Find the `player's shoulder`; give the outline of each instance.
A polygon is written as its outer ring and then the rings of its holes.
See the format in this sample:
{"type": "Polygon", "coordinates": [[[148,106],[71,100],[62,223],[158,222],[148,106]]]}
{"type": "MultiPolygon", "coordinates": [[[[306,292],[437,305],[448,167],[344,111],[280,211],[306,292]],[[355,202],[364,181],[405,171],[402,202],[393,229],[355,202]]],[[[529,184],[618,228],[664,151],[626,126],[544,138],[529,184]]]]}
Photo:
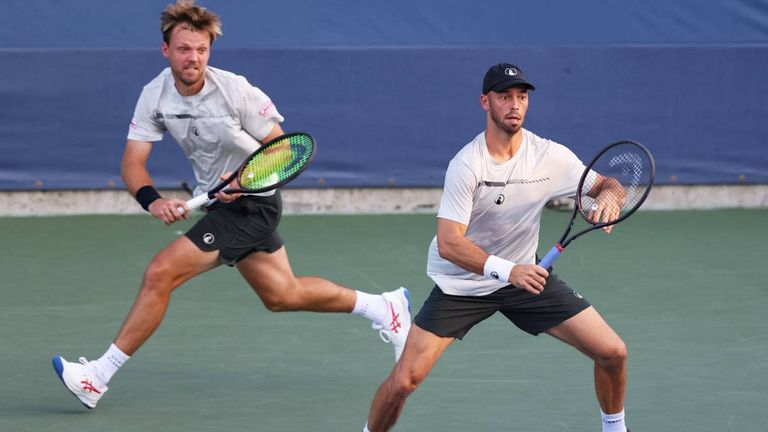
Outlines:
{"type": "Polygon", "coordinates": [[[451,161],[451,164],[455,164],[460,163],[466,165],[471,165],[482,157],[483,146],[485,146],[484,132],[482,132],[473,139],[462,147],[454,156],[451,161]]]}
{"type": "Polygon", "coordinates": [[[464,160],[475,159],[482,156],[484,146],[486,145],[484,131],[483,131],[466,144],[458,151],[454,157],[455,160],[464,160]]]}
{"type": "Polygon", "coordinates": [[[210,66],[207,66],[206,77],[218,84],[226,84],[240,86],[251,86],[247,79],[243,76],[230,71],[210,66]]]}
{"type": "Polygon", "coordinates": [[[523,136],[526,141],[532,145],[541,148],[547,148],[553,145],[559,144],[550,139],[542,137],[531,131],[523,128],[523,136]]]}
{"type": "Polygon", "coordinates": [[[157,103],[161,98],[164,92],[163,91],[169,80],[172,84],[173,79],[170,68],[165,68],[154,78],[143,86],[139,99],[141,104],[145,106],[150,106],[157,103]]]}
{"type": "Polygon", "coordinates": [[[472,140],[463,146],[454,156],[450,161],[448,167],[449,171],[455,171],[457,170],[461,172],[469,171],[476,172],[480,170],[482,166],[483,149],[485,145],[485,141],[484,132],[482,132],[472,140]]]}
{"type": "Polygon", "coordinates": [[[206,78],[211,81],[229,103],[236,107],[244,107],[249,105],[260,106],[269,101],[269,97],[258,87],[250,83],[246,77],[235,73],[214,67],[208,66],[206,78]]]}
{"type": "Polygon", "coordinates": [[[524,138],[535,151],[544,154],[554,152],[568,151],[567,147],[551,139],[545,138],[538,135],[533,132],[526,129],[523,129],[524,138]]]}
{"type": "Polygon", "coordinates": [[[167,68],[163,69],[159,74],[146,84],[142,87],[144,91],[160,91],[165,84],[167,80],[172,79],[171,70],[168,66],[167,68]]]}

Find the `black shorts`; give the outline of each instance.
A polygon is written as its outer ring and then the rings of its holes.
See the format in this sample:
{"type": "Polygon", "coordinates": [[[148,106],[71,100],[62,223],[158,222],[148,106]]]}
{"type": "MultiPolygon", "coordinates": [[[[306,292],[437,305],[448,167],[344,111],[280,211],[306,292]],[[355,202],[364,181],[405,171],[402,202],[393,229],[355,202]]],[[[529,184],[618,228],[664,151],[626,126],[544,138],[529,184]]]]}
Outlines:
{"type": "Polygon", "coordinates": [[[281,248],[284,243],[276,229],[280,220],[282,211],[282,203],[279,191],[271,196],[244,196],[230,203],[225,204],[217,202],[208,207],[207,214],[196,223],[185,235],[200,249],[207,252],[218,250],[221,262],[230,266],[254,252],[263,251],[271,253],[281,248]]]}
{"type": "Polygon", "coordinates": [[[511,285],[484,296],[458,296],[445,294],[439,287],[435,286],[416,317],[414,322],[421,328],[442,337],[452,337],[460,339],[475,325],[499,311],[522,330],[533,335],[546,331],[589,307],[590,303],[554,274],[550,274],[541,294],[535,295],[521,288],[511,285]]]}

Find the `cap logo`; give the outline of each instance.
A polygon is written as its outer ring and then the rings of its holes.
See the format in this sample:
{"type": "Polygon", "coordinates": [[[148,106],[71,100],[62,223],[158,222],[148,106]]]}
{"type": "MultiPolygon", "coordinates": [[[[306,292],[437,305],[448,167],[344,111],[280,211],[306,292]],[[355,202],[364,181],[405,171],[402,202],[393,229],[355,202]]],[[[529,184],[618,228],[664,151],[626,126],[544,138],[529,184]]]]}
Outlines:
{"type": "Polygon", "coordinates": [[[515,76],[518,74],[518,70],[514,68],[506,68],[504,72],[506,75],[511,76],[515,76]]]}

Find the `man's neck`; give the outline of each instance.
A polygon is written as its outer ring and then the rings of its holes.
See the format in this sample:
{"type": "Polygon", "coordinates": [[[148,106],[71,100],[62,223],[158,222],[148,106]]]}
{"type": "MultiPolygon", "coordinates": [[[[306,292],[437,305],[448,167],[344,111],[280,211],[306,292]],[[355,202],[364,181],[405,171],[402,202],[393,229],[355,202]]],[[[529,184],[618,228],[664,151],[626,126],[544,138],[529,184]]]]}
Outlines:
{"type": "Polygon", "coordinates": [[[196,95],[201,92],[204,87],[205,83],[205,78],[199,82],[189,86],[185,84],[179,80],[174,78],[174,84],[176,89],[180,95],[184,97],[196,95]]]}
{"type": "Polygon", "coordinates": [[[485,130],[485,138],[488,151],[492,158],[498,162],[505,162],[514,157],[521,145],[523,140],[523,129],[521,128],[511,134],[497,128],[490,127],[485,130]]]}

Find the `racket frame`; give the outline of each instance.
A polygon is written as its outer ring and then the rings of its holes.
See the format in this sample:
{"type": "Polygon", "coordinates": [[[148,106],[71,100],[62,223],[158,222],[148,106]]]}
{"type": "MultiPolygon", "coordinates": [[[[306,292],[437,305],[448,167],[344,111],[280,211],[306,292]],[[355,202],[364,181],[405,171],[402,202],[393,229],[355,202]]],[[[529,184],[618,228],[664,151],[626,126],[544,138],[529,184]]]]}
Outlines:
{"type": "Polygon", "coordinates": [[[655,162],[652,154],[647,147],[637,141],[629,140],[621,140],[606,146],[594,156],[583,172],[577,187],[575,202],[573,211],[568,226],[560,239],[540,261],[539,265],[545,268],[549,268],[552,264],[572,241],[588,232],[617,224],[632,215],[644,202],[652,189],[655,179],[655,162]],[[604,154],[614,147],[628,143],[636,146],[646,153],[650,162],[650,175],[648,181],[648,186],[641,197],[633,207],[615,220],[601,223],[595,223],[587,219],[584,215],[582,204],[582,190],[586,179],[595,164],[600,158],[604,154]],[[584,220],[590,225],[584,229],[569,237],[568,236],[573,228],[575,220],[577,214],[581,215],[584,220]]]}
{"type": "MultiPolygon", "coordinates": [[[[265,143],[247,157],[236,171],[232,173],[229,177],[207,192],[194,197],[187,201],[187,205],[190,210],[197,208],[214,198],[216,193],[223,190],[226,193],[261,193],[276,189],[288,183],[294,179],[306,169],[314,159],[317,147],[314,138],[308,133],[297,131],[283,134],[265,143]],[[274,144],[280,141],[299,135],[304,136],[312,143],[311,153],[305,164],[289,176],[279,182],[260,188],[253,189],[245,188],[226,188],[230,183],[239,178],[242,172],[251,160],[260,153],[269,149],[274,144]]],[[[184,207],[176,207],[180,213],[184,213],[184,207]]]]}

